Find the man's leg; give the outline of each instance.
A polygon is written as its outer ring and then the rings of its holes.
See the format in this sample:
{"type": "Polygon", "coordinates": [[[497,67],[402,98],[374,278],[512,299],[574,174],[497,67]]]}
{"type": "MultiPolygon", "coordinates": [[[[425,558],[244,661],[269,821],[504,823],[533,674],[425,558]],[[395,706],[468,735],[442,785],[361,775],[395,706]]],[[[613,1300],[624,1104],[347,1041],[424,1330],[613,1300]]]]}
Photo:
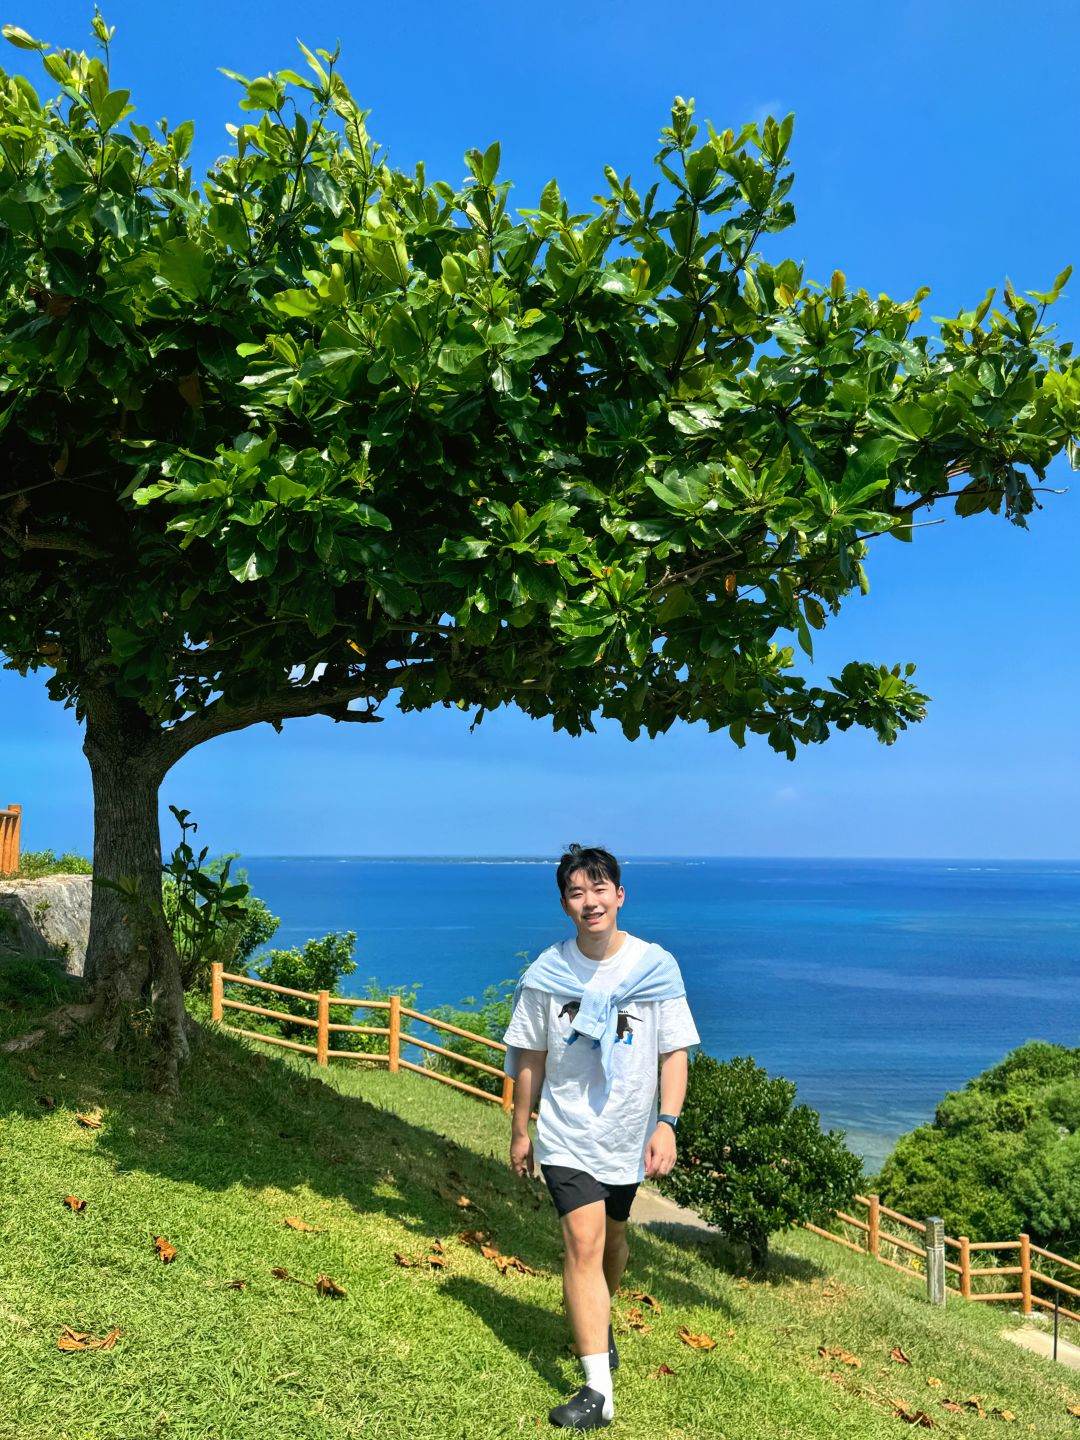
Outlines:
{"type": "Polygon", "coordinates": [[[619,1286],[627,1264],[628,1257],[627,1222],[614,1220],[609,1215],[606,1220],[606,1232],[603,1259],[603,1271],[610,1296],[614,1296],[619,1286]]]}
{"type": "Polygon", "coordinates": [[[606,1354],[608,1347],[608,1328],[610,1313],[610,1295],[607,1275],[606,1218],[604,1201],[595,1201],[573,1210],[562,1217],[565,1251],[563,1278],[564,1299],[577,1351],[580,1356],[606,1354]]]}

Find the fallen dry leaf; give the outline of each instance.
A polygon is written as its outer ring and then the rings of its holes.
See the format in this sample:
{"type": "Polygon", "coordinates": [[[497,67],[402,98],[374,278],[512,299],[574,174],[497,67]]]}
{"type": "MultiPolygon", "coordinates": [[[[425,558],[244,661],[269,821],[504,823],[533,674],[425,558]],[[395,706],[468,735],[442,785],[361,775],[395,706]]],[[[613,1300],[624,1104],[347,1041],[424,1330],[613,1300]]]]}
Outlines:
{"type": "Polygon", "coordinates": [[[639,1307],[632,1307],[627,1315],[626,1321],[629,1328],[642,1332],[648,1332],[652,1327],[645,1321],[643,1313],[639,1307]]]}
{"type": "Polygon", "coordinates": [[[69,1195],[64,1198],[63,1204],[70,1210],[75,1213],[80,1213],[85,1210],[87,1206],[87,1202],[74,1195],[69,1195]]]}
{"type": "Polygon", "coordinates": [[[674,1376],[676,1372],[666,1364],[661,1364],[654,1373],[657,1378],[664,1377],[674,1376]]]}
{"type": "Polygon", "coordinates": [[[311,1233],[320,1233],[316,1228],[296,1216],[286,1216],[283,1223],[290,1228],[298,1232],[311,1233]]]}
{"type": "Polygon", "coordinates": [[[936,1423],[924,1410],[913,1410],[901,1403],[895,1402],[894,1416],[909,1424],[929,1429],[936,1428],[936,1423]]]}
{"type": "Polygon", "coordinates": [[[345,1298],[347,1291],[327,1275],[319,1273],[314,1287],[318,1294],[328,1298],[337,1299],[345,1298]]]}
{"type": "Polygon", "coordinates": [[[654,1314],[658,1315],[662,1313],[662,1308],[652,1295],[640,1290],[629,1290],[621,1289],[619,1293],[629,1299],[637,1301],[653,1310],[654,1314]]]}
{"type": "Polygon", "coordinates": [[[427,1262],[430,1267],[438,1269],[444,1268],[446,1263],[445,1259],[441,1254],[433,1252],[427,1256],[427,1262]]]}
{"type": "Polygon", "coordinates": [[[832,1358],[852,1367],[859,1367],[862,1363],[860,1359],[850,1352],[840,1347],[832,1347],[818,1346],[818,1355],[824,1358],[832,1358]]]}
{"type": "Polygon", "coordinates": [[[472,1207],[473,1203],[471,1199],[464,1195],[459,1195],[456,1200],[455,1203],[458,1207],[463,1209],[472,1207]]]}
{"type": "Polygon", "coordinates": [[[694,1334],[685,1326],[681,1326],[676,1333],[678,1338],[686,1345],[695,1349],[708,1351],[716,1347],[717,1342],[706,1334],[694,1334]]]}
{"type": "Polygon", "coordinates": [[[890,1353],[890,1359],[895,1362],[906,1365],[912,1364],[910,1358],[902,1348],[898,1346],[894,1346],[890,1353]]]}
{"type": "Polygon", "coordinates": [[[430,1248],[433,1253],[439,1255],[444,1254],[444,1247],[440,1239],[436,1239],[431,1242],[430,1248]]]}
{"type": "Polygon", "coordinates": [[[163,1236],[156,1236],[153,1240],[154,1247],[161,1261],[166,1264],[173,1262],[175,1260],[177,1252],[175,1247],[163,1236]]]}
{"type": "Polygon", "coordinates": [[[271,1277],[290,1282],[293,1278],[290,1273],[284,1267],[275,1267],[270,1270],[271,1277]]]}
{"type": "Polygon", "coordinates": [[[82,1126],[89,1129],[100,1129],[102,1125],[102,1113],[99,1107],[89,1113],[76,1113],[76,1120],[82,1126]]]}
{"type": "Polygon", "coordinates": [[[1067,1407],[1067,1413],[1075,1417],[1080,1417],[1080,1405],[1067,1407]]]}
{"type": "Polygon", "coordinates": [[[991,1412],[993,1417],[1008,1422],[1015,1422],[1016,1418],[1015,1414],[1008,1410],[996,1408],[991,1412]]]}
{"type": "Polygon", "coordinates": [[[393,1257],[396,1264],[405,1268],[411,1268],[417,1266],[419,1262],[414,1258],[406,1256],[398,1252],[394,1252],[393,1257]]]}
{"type": "Polygon", "coordinates": [[[477,1229],[459,1232],[458,1238],[463,1244],[479,1247],[486,1244],[489,1244],[492,1238],[488,1232],[477,1229]]]}
{"type": "Polygon", "coordinates": [[[243,1291],[249,1283],[246,1279],[236,1278],[226,1283],[224,1288],[231,1290],[243,1291]]]}
{"type": "Polygon", "coordinates": [[[514,1269],[520,1273],[535,1276],[538,1272],[515,1255],[505,1256],[497,1253],[493,1260],[500,1275],[505,1275],[509,1269],[514,1269]]]}
{"type": "Polygon", "coordinates": [[[964,1407],[956,1403],[949,1400],[945,1400],[941,1402],[942,1408],[951,1413],[964,1413],[964,1407]]]}
{"type": "Polygon", "coordinates": [[[941,1388],[943,1383],[939,1378],[931,1376],[927,1378],[927,1385],[932,1388],[941,1388]]]}
{"type": "Polygon", "coordinates": [[[979,1419],[986,1419],[986,1412],[982,1405],[980,1397],[972,1395],[964,1402],[964,1407],[975,1412],[979,1419]]]}
{"type": "Polygon", "coordinates": [[[56,1103],[53,1097],[47,1094],[37,1097],[37,1103],[43,1107],[47,1111],[53,1111],[56,1107],[56,1103]]]}
{"type": "Polygon", "coordinates": [[[113,1349],[120,1334],[119,1328],[113,1328],[104,1337],[94,1340],[88,1332],[77,1332],[65,1324],[57,1341],[58,1350],[69,1352],[113,1349]]]}

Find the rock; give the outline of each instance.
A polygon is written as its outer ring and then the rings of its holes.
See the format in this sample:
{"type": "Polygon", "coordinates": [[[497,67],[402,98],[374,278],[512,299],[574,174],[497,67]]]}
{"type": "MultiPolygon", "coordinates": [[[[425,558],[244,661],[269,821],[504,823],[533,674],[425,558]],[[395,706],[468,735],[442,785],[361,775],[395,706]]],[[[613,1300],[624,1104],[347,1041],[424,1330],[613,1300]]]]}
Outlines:
{"type": "Polygon", "coordinates": [[[83,975],[89,933],[92,876],[86,875],[54,875],[33,879],[0,880],[0,957],[13,954],[56,958],[68,975],[83,975]]]}

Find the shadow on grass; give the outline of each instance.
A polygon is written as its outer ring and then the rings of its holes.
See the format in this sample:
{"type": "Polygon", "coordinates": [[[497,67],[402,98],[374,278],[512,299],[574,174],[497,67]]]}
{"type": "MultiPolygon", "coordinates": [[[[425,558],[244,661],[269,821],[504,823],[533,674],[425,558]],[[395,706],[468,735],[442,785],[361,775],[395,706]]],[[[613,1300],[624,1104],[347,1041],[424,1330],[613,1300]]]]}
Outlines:
{"type": "MultiPolygon", "coordinates": [[[[359,1213],[381,1212],[415,1234],[433,1238],[476,1226],[489,1231],[501,1249],[558,1274],[563,1241],[557,1220],[541,1185],[522,1185],[505,1164],[356,1096],[346,1095],[277,1055],[257,1052],[247,1041],[202,1027],[193,1036],[191,1061],[183,1072],[181,1098],[170,1108],[148,1088],[148,1056],[136,1046],[108,1055],[98,1050],[92,1033],[78,1032],[65,1043],[51,1038],[24,1055],[0,1056],[0,1111],[48,1121],[52,1106],[73,1112],[107,1105],[110,1117],[96,1140],[97,1155],[110,1157],[117,1172],[141,1171],[213,1192],[239,1186],[288,1192],[304,1185],[327,1199],[343,1199],[359,1213]]],[[[716,1234],[679,1225],[658,1224],[634,1231],[631,1274],[647,1271],[658,1298],[671,1304],[715,1304],[715,1297],[672,1269],[658,1238],[693,1250],[724,1272],[745,1274],[743,1254],[716,1234]]],[[[55,969],[23,961],[19,968],[0,967],[0,1042],[34,1024],[56,1000],[71,999],[71,982],[58,980],[55,969]]],[[[779,1254],[761,1278],[773,1283],[822,1273],[810,1262],[779,1254]]],[[[474,1308],[490,1323],[515,1302],[493,1289],[482,1307],[479,1286],[474,1308]]],[[[565,1319],[553,1316],[548,1327],[565,1341],[565,1319]]],[[[528,1338],[537,1327],[531,1319],[523,1332],[528,1338]]]]}
{"type": "Polygon", "coordinates": [[[568,1346],[570,1334],[566,1319],[561,1312],[533,1304],[467,1276],[454,1274],[441,1283],[441,1293],[473,1312],[489,1329],[497,1341],[529,1363],[546,1383],[556,1390],[566,1387],[566,1377],[558,1362],[560,1354],[570,1360],[568,1346]]]}

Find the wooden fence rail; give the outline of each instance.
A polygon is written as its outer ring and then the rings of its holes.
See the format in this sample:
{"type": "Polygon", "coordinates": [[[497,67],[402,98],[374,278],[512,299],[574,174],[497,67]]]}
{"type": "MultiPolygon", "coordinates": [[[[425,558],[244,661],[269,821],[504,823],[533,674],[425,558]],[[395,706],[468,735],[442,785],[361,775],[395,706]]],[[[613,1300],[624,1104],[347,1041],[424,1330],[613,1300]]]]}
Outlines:
{"type": "MultiPolygon", "coordinates": [[[[940,1295],[930,1297],[943,1304],[946,1291],[968,1300],[987,1303],[1019,1303],[1023,1314],[1031,1314],[1034,1308],[1054,1310],[1067,1319],[1080,1322],[1080,1314],[1064,1306],[1061,1298],[1080,1299],[1080,1264],[1032,1243],[1029,1236],[1023,1233],[1013,1240],[973,1241],[966,1237],[942,1236],[942,1250],[957,1251],[957,1260],[944,1259],[940,1295]],[[1008,1254],[1019,1251],[1014,1263],[972,1266],[974,1254],[1008,1254]],[[1066,1271],[1075,1284],[1033,1266],[1031,1256],[1037,1256],[1066,1271]],[[977,1288],[978,1282],[998,1280],[1019,1276],[1018,1289],[977,1288]],[[1035,1293],[1038,1285],[1050,1290],[1051,1295],[1035,1293]]],[[[866,1208],[866,1220],[839,1210],[834,1213],[841,1226],[853,1228],[862,1238],[858,1243],[838,1232],[811,1224],[804,1227],[832,1242],[863,1254],[910,1276],[929,1281],[932,1267],[928,1237],[933,1226],[941,1224],[932,1220],[921,1222],[883,1205],[877,1195],[855,1195],[855,1206],[866,1208]],[[922,1244],[882,1228],[883,1218],[922,1240],[922,1244]],[[919,1268],[882,1253],[882,1246],[915,1258],[919,1268]]]]}
{"type": "MultiPolygon", "coordinates": [[[[219,962],[212,965],[212,1019],[223,1026],[225,1009],[300,1025],[314,1031],[314,1045],[231,1026],[225,1028],[246,1038],[313,1056],[323,1066],[332,1058],[349,1058],[387,1065],[389,1072],[412,1071],[509,1110],[513,1107],[513,1081],[498,1067],[409,1034],[401,1028],[402,1016],[490,1048],[495,1059],[505,1054],[506,1045],[403,1005],[397,995],[381,1001],[330,996],[328,991],[306,992],[227,972],[219,962]],[[407,1044],[503,1080],[499,1095],[404,1058],[400,1052],[407,1044]],[[316,1006],[313,1018],[246,1003],[224,995],[225,983],[301,999],[316,1006]],[[386,1054],[331,1049],[330,1037],[338,1032],[387,1037],[386,1054]],[[330,1022],[332,1006],[386,1013],[386,1025],[373,1025],[330,1022]]],[[[945,1236],[940,1219],[915,1220],[881,1203],[879,1196],[856,1194],[853,1203],[865,1211],[865,1218],[837,1209],[834,1220],[850,1234],[807,1223],[805,1228],[827,1240],[859,1253],[910,1277],[925,1279],[933,1303],[943,1304],[947,1292],[975,1302],[1018,1302],[1026,1315],[1038,1306],[1080,1323],[1080,1314],[1062,1305],[1061,1296],[1080,1301],[1080,1264],[1033,1244],[1025,1233],[1013,1240],[981,1241],[945,1236]],[[1017,1263],[972,1266],[972,1255],[1018,1251],[1017,1263]],[[1019,1276],[1019,1290],[979,1289],[982,1281],[1019,1276]],[[1032,1265],[1032,1255],[1068,1271],[1075,1285],[1032,1265]],[[1053,1291],[1053,1299],[1035,1292],[1038,1285],[1053,1291]],[[957,1253],[957,1260],[946,1259],[947,1249],[957,1253]]]]}
{"type": "Polygon", "coordinates": [[[226,1027],[241,1036],[315,1056],[318,1065],[326,1065],[331,1058],[353,1058],[387,1065],[389,1072],[413,1071],[487,1101],[498,1104],[509,1113],[513,1104],[513,1082],[498,1066],[464,1055],[401,1030],[402,1016],[490,1048],[495,1059],[505,1054],[506,1045],[403,1005],[397,995],[385,1000],[368,1000],[330,996],[328,991],[306,992],[227,972],[219,962],[212,965],[211,1000],[213,1021],[224,1025],[224,1010],[234,1010],[303,1026],[315,1031],[314,1046],[232,1026],[226,1027]],[[403,1057],[400,1050],[410,1044],[424,1053],[431,1053],[502,1080],[498,1095],[403,1057]],[[224,994],[225,983],[249,987],[308,1001],[317,1008],[314,1019],[243,1002],[224,994]],[[387,1052],[382,1054],[330,1048],[330,1036],[339,1033],[387,1036],[387,1052]],[[387,1022],[384,1026],[330,1022],[330,1006],[386,1012],[387,1022]]]}
{"type": "Polygon", "coordinates": [[[20,860],[21,805],[13,804],[0,811],[0,875],[13,874],[18,871],[20,860]]]}

